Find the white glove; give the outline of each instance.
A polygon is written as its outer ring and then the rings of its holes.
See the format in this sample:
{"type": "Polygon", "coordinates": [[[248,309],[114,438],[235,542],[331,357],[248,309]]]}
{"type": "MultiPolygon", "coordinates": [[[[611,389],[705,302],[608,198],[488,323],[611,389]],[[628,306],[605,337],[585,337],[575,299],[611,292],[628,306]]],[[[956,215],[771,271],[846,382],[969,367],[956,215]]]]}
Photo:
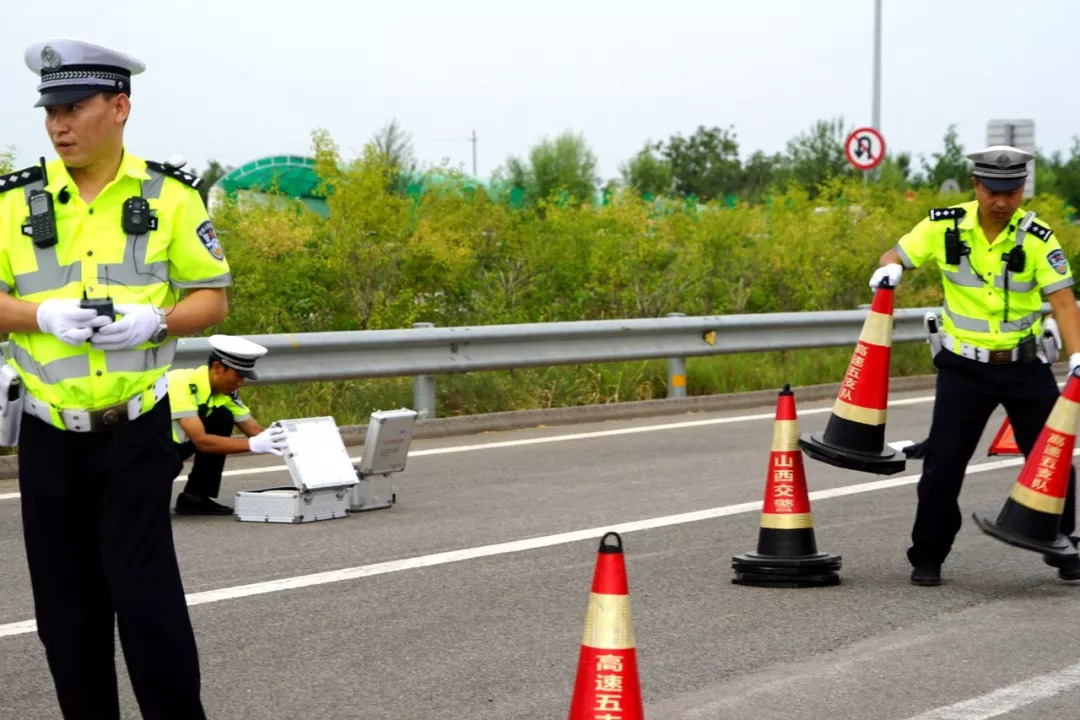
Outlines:
{"type": "Polygon", "coordinates": [[[870,289],[875,290],[879,288],[883,279],[888,278],[891,287],[895,288],[899,283],[902,275],[903,269],[901,265],[897,263],[890,263],[877,269],[872,276],[869,283],[870,289]]]}
{"type": "Polygon", "coordinates": [[[1070,373],[1075,374],[1079,374],[1076,369],[1080,368],[1080,352],[1069,355],[1069,369],[1070,373]]]}
{"type": "Polygon", "coordinates": [[[282,456],[287,446],[286,431],[281,427],[271,427],[253,437],[249,438],[249,448],[251,452],[256,454],[271,453],[278,456],[282,456]]]}
{"type": "Polygon", "coordinates": [[[119,304],[114,307],[119,319],[104,326],[93,336],[91,343],[94,348],[102,350],[116,350],[133,348],[148,341],[158,328],[163,317],[163,313],[154,306],[147,304],[119,304]]]}
{"type": "Polygon", "coordinates": [[[42,302],[37,309],[37,322],[40,330],[53,335],[69,345],[77,346],[83,343],[93,335],[93,328],[100,328],[112,322],[108,316],[98,315],[96,310],[89,308],[79,308],[79,300],[68,300],[51,298],[42,302]]]}

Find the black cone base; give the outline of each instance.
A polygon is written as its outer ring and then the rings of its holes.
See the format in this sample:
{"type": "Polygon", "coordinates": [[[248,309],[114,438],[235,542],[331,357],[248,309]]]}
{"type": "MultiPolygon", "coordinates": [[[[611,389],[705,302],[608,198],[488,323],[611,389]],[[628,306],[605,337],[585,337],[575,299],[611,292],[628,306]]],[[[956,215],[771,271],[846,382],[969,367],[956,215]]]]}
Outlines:
{"type": "Polygon", "coordinates": [[[757,587],[788,588],[799,588],[833,586],[841,584],[841,577],[834,572],[800,575],[773,575],[758,573],[736,571],[735,577],[731,580],[733,584],[757,587]]]}
{"type": "Polygon", "coordinates": [[[800,435],[799,447],[811,458],[840,468],[883,475],[891,475],[904,471],[907,457],[886,444],[881,450],[872,453],[856,451],[829,444],[821,433],[800,435]]]}
{"type": "Polygon", "coordinates": [[[1066,557],[1077,555],[1077,550],[1068,536],[1057,532],[1058,516],[1031,510],[1022,506],[1009,498],[996,519],[988,514],[973,513],[972,517],[978,527],[985,533],[1001,541],[1013,546],[1047,555],[1066,557]],[[1042,530],[1042,532],[1027,534],[1026,530],[1042,530]]]}
{"type": "Polygon", "coordinates": [[[735,574],[732,583],[742,585],[794,588],[801,587],[812,587],[838,584],[840,580],[838,573],[842,565],[842,557],[832,553],[820,552],[809,555],[793,556],[774,556],[752,551],[733,556],[732,564],[735,574]]]}

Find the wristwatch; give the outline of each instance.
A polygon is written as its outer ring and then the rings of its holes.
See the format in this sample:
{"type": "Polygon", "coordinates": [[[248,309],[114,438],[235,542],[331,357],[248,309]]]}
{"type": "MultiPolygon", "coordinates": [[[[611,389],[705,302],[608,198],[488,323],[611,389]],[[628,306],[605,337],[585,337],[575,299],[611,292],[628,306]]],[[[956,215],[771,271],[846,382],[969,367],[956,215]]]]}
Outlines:
{"type": "Polygon", "coordinates": [[[150,336],[149,340],[156,344],[163,342],[168,335],[168,328],[167,323],[163,318],[154,333],[150,336]]]}

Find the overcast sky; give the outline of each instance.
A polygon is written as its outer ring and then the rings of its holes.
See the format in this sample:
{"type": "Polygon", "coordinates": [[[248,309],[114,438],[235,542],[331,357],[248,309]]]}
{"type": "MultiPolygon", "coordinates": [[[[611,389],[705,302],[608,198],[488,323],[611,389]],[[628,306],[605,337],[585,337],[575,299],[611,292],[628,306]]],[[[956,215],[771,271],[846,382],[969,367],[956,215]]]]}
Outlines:
{"type": "MultiPolygon", "coordinates": [[[[419,161],[434,164],[445,158],[471,172],[471,132],[477,130],[478,173],[486,177],[511,154],[524,154],[538,139],[569,129],[583,133],[599,158],[598,173],[610,179],[645,140],[692,133],[699,124],[734,125],[744,158],[755,150],[776,151],[818,119],[842,115],[849,126],[871,124],[874,0],[686,0],[667,3],[626,0],[554,0],[532,3],[479,0],[333,3],[326,0],[189,0],[178,5],[131,0],[51,0],[48,4],[6,3],[0,38],[0,146],[15,145],[21,166],[52,155],[35,102],[37,79],[23,63],[23,49],[36,40],[71,36],[128,52],[147,63],[147,71],[134,79],[133,113],[126,136],[131,151],[155,160],[180,152],[199,170],[210,157],[234,166],[271,153],[309,153],[312,128],[327,127],[348,158],[382,125],[395,116],[412,135],[419,161]]],[[[889,149],[928,154],[940,149],[946,126],[955,122],[966,150],[985,145],[986,123],[990,118],[1030,118],[1036,121],[1036,141],[1045,151],[1067,150],[1080,130],[1080,96],[1075,83],[1080,2],[1073,0],[883,0],[882,129],[889,149]]]]}

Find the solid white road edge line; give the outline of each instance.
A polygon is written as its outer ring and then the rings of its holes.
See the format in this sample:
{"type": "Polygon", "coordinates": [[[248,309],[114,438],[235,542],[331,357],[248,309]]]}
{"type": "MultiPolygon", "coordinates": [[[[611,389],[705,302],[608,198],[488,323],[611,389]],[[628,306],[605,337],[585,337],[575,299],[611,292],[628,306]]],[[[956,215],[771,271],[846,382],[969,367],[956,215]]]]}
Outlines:
{"type": "MultiPolygon", "coordinates": [[[[408,458],[515,447],[556,442],[582,440],[641,433],[735,423],[775,418],[775,411],[765,413],[651,425],[591,432],[554,435],[544,437],[455,446],[412,451],[408,454],[408,458]]],[[[287,471],[287,465],[277,465],[224,471],[222,477],[234,477],[287,471]]],[[[888,402],[889,407],[919,404],[932,401],[934,396],[920,396],[888,402]]],[[[832,404],[827,407],[798,410],[798,416],[802,416],[831,412],[832,404]]],[[[20,492],[0,494],[0,501],[18,499],[20,492]]],[[[187,474],[176,478],[175,483],[186,482],[187,474]]],[[[910,441],[898,441],[896,449],[901,449],[904,444],[911,444],[910,441]]],[[[352,463],[360,462],[361,456],[349,458],[352,463]]]]}
{"type": "MultiPolygon", "coordinates": [[[[187,604],[191,606],[332,583],[504,554],[519,552],[586,540],[595,540],[610,530],[624,534],[757,511],[762,508],[761,500],[709,509],[519,540],[402,559],[195,593],[187,595],[187,604]]],[[[809,496],[811,502],[889,489],[917,483],[920,473],[811,492],[809,496]]],[[[1023,457],[968,465],[967,474],[973,474],[1022,465],[1023,457]]],[[[34,619],[0,625],[0,638],[34,632],[37,628],[34,619]]],[[[1080,455],[1080,448],[1073,455],[1080,455]]]]}
{"type": "Polygon", "coordinates": [[[910,718],[907,720],[989,720],[1030,704],[1053,697],[1080,684],[1080,663],[1054,672],[1034,677],[969,700],[938,708],[910,718]]]}

